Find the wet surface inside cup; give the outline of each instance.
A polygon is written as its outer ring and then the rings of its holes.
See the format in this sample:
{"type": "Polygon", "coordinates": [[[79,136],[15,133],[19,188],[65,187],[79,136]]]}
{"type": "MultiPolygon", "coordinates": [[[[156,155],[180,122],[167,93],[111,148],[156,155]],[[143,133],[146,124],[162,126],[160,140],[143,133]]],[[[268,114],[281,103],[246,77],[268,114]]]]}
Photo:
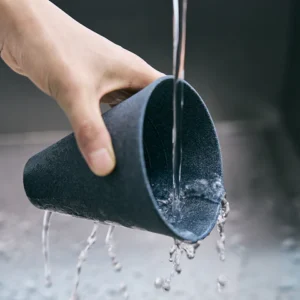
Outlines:
{"type": "Polygon", "coordinates": [[[185,84],[184,89],[182,152],[182,166],[180,211],[173,212],[172,207],[173,196],[172,173],[172,129],[173,125],[172,96],[173,80],[166,80],[156,87],[148,103],[145,115],[143,138],[145,160],[148,177],[153,195],[154,203],[160,215],[167,225],[182,239],[193,241],[202,239],[210,233],[216,222],[219,212],[221,200],[225,193],[223,184],[221,158],[219,144],[211,118],[200,97],[189,85],[185,84]]]}

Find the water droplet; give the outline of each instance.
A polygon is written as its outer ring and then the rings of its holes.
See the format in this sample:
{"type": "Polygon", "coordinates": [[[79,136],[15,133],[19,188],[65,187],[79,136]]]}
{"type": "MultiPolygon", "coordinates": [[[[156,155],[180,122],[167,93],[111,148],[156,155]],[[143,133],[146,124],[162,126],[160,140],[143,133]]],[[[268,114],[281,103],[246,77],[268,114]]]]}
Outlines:
{"type": "Polygon", "coordinates": [[[171,280],[170,279],[166,279],[163,281],[162,288],[166,291],[170,291],[171,287],[171,280]]]}
{"type": "Polygon", "coordinates": [[[219,292],[220,292],[226,287],[228,280],[226,276],[224,275],[220,275],[217,280],[217,287],[219,292]]]}
{"type": "Polygon", "coordinates": [[[163,279],[159,277],[157,278],[156,279],[154,284],[157,289],[160,289],[162,287],[163,283],[163,279]]]}
{"type": "Polygon", "coordinates": [[[181,274],[182,270],[181,266],[178,264],[175,265],[175,270],[177,274],[181,274]]]}
{"type": "Polygon", "coordinates": [[[114,269],[116,272],[120,272],[122,269],[122,265],[120,263],[116,263],[118,264],[114,265],[114,269]]]}

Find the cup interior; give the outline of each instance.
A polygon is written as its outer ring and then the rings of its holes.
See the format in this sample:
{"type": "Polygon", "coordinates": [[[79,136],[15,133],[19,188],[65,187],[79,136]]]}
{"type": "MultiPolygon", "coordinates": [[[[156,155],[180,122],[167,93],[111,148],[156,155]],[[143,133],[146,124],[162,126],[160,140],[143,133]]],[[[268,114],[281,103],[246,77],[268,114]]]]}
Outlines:
{"type": "Polygon", "coordinates": [[[205,238],[211,231],[215,225],[219,214],[221,201],[225,194],[223,181],[220,149],[214,125],[209,113],[203,101],[193,88],[183,81],[177,91],[178,98],[183,94],[184,100],[182,115],[182,160],[180,190],[180,197],[178,207],[174,206],[174,201],[172,169],[172,148],[173,108],[173,79],[171,78],[163,81],[155,88],[150,97],[145,112],[143,131],[143,146],[146,170],[153,202],[160,216],[166,224],[180,239],[194,242],[205,238]]]}

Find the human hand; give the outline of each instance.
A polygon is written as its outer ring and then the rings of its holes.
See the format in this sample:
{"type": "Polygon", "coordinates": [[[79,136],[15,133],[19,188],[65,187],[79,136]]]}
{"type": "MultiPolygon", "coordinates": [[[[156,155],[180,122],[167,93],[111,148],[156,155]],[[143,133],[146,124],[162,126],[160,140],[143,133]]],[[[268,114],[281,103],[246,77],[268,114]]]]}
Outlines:
{"type": "Polygon", "coordinates": [[[163,75],[154,69],[139,57],[115,44],[85,27],[77,22],[49,1],[43,0],[0,0],[0,51],[1,57],[8,66],[16,72],[27,77],[44,92],[54,98],[66,114],[72,126],[80,150],[88,165],[95,174],[102,176],[109,174],[115,168],[115,157],[110,136],[103,121],[100,110],[99,100],[114,105],[138,91],[163,75]]]}

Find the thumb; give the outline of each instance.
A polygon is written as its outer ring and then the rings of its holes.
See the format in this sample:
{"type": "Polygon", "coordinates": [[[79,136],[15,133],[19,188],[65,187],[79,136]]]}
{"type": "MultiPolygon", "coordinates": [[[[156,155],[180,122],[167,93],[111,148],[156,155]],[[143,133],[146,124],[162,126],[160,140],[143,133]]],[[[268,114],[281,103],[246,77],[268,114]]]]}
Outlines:
{"type": "Polygon", "coordinates": [[[99,102],[98,100],[92,101],[89,99],[80,99],[80,101],[73,101],[74,104],[72,108],[66,109],[66,113],[73,128],[78,146],[82,154],[90,168],[97,176],[105,176],[112,172],[116,164],[115,157],[110,136],[101,115],[99,102]]]}

